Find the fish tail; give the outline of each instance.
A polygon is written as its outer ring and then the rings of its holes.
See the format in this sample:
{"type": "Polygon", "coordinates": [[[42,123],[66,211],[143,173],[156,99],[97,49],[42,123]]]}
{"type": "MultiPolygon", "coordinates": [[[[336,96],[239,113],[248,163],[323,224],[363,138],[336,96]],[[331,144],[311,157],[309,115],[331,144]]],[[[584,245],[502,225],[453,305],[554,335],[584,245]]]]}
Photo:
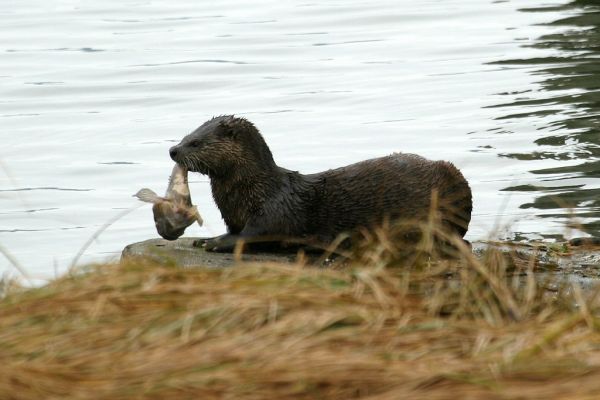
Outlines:
{"type": "Polygon", "coordinates": [[[134,195],[133,196],[144,202],[153,203],[155,203],[161,200],[161,199],[155,192],[150,189],[146,188],[144,188],[140,190],[134,195]]]}

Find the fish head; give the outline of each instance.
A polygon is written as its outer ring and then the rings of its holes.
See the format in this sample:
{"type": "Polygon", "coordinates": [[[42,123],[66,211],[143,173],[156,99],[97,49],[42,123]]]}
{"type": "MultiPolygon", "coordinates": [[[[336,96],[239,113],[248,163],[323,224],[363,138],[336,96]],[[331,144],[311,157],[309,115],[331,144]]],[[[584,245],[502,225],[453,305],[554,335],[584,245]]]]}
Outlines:
{"type": "Polygon", "coordinates": [[[156,229],[160,236],[167,240],[175,240],[184,234],[185,229],[195,221],[195,219],[190,217],[187,211],[187,208],[180,207],[170,201],[163,201],[165,202],[155,204],[153,207],[153,212],[156,229]]]}
{"type": "Polygon", "coordinates": [[[185,227],[177,229],[172,226],[167,220],[161,219],[163,220],[156,220],[155,224],[157,231],[161,237],[167,240],[172,241],[177,239],[183,235],[185,231],[185,227]]]}

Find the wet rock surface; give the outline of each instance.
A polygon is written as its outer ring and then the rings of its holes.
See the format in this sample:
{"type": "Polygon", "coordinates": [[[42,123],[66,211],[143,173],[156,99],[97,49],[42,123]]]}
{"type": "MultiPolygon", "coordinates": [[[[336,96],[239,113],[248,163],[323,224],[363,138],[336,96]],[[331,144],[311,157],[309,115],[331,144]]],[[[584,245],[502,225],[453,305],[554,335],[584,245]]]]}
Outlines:
{"type": "MultiPolygon", "coordinates": [[[[546,244],[527,244],[504,242],[474,242],[473,247],[473,253],[478,257],[484,257],[486,250],[493,248],[506,255],[515,267],[523,269],[528,265],[534,265],[533,270],[537,279],[556,282],[577,283],[583,288],[589,289],[600,283],[600,246],[593,243],[575,246],[568,243],[546,244]]],[[[122,253],[122,259],[130,257],[145,257],[161,263],[171,263],[184,267],[200,267],[215,268],[230,267],[239,262],[268,262],[291,263],[297,261],[298,253],[259,253],[235,255],[230,253],[217,253],[207,252],[201,248],[193,246],[193,242],[200,238],[182,238],[172,241],[157,238],[131,244],[125,247],[122,253]]]]}
{"type": "Polygon", "coordinates": [[[193,242],[201,238],[189,238],[187,237],[172,241],[157,238],[131,244],[125,247],[121,255],[121,259],[132,257],[145,257],[161,263],[173,263],[179,266],[186,267],[202,267],[215,268],[230,267],[239,261],[246,262],[277,262],[290,263],[296,260],[296,253],[266,253],[242,254],[238,256],[230,253],[221,253],[207,252],[202,248],[193,246],[193,242]]]}

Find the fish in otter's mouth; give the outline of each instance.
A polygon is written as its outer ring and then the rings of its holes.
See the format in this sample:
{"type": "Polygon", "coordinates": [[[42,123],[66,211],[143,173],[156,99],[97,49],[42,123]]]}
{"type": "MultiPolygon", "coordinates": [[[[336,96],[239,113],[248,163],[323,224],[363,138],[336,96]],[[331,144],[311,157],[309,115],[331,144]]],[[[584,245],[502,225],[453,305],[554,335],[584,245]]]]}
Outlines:
{"type": "Polygon", "coordinates": [[[203,221],[196,207],[192,204],[191,195],[189,189],[187,175],[189,169],[176,163],[172,171],[166,193],[164,197],[160,197],[153,191],[147,188],[140,189],[135,195],[139,200],[153,204],[153,214],[157,231],[162,238],[169,240],[175,240],[183,234],[186,228],[196,221],[202,227],[203,221]]]}

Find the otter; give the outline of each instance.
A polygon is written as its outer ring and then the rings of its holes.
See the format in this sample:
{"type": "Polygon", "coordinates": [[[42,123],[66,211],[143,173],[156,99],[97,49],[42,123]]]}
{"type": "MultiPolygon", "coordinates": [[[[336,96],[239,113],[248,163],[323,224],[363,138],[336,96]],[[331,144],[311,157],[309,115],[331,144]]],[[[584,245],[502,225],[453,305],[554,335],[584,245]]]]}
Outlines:
{"type": "Polygon", "coordinates": [[[210,251],[231,252],[239,240],[250,242],[270,238],[298,240],[313,244],[327,245],[343,233],[355,233],[362,228],[372,228],[388,221],[422,221],[427,219],[435,192],[443,226],[451,233],[464,237],[471,219],[472,203],[471,189],[460,171],[450,162],[429,160],[414,154],[397,153],[314,174],[303,174],[280,167],[275,162],[268,146],[257,128],[248,119],[227,115],[213,118],[203,124],[170,149],[170,157],[177,163],[194,172],[209,176],[213,197],[227,227],[227,234],[206,241],[203,245],[210,251]]]}

